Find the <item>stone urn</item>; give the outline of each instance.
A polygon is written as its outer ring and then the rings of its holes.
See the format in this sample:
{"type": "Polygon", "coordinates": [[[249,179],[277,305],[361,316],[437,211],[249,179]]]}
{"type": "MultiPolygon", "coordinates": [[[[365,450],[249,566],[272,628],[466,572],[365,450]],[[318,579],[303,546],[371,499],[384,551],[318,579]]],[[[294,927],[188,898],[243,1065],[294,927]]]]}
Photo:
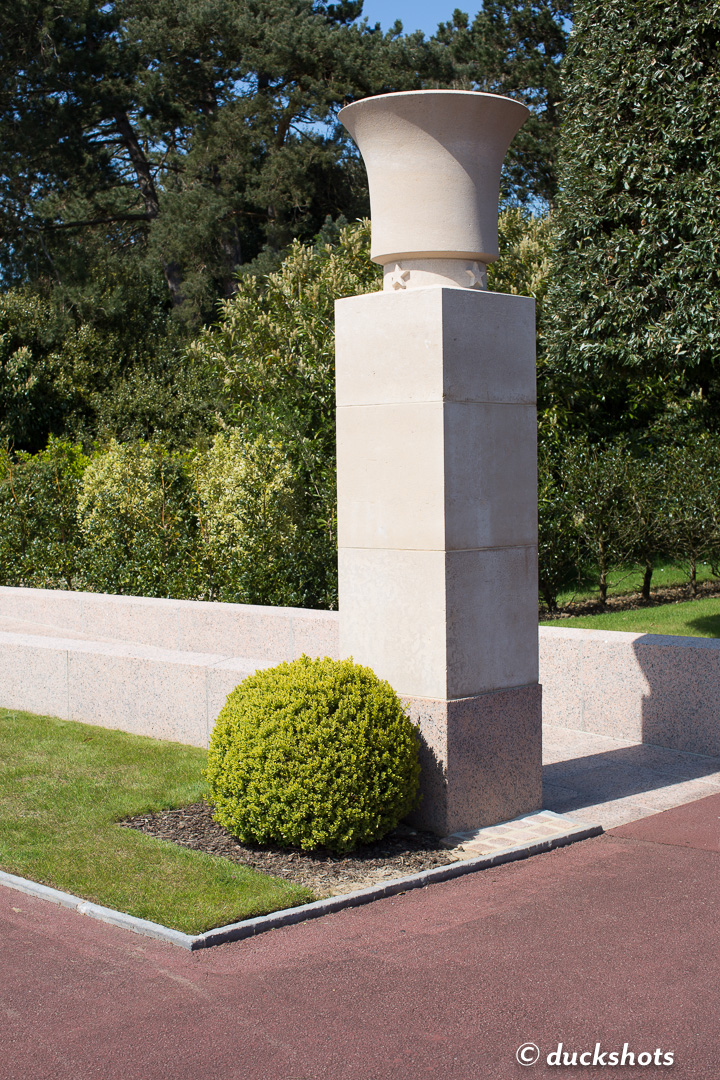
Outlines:
{"type": "Polygon", "coordinates": [[[485,266],[498,258],[497,222],[499,189],[502,161],[513,138],[530,113],[527,107],[513,99],[486,93],[446,90],[430,90],[387,94],[363,99],[343,108],[338,115],[360,149],[369,179],[372,226],[371,258],[385,267],[384,288],[398,290],[432,284],[458,285],[470,288],[485,288],[485,266]]]}

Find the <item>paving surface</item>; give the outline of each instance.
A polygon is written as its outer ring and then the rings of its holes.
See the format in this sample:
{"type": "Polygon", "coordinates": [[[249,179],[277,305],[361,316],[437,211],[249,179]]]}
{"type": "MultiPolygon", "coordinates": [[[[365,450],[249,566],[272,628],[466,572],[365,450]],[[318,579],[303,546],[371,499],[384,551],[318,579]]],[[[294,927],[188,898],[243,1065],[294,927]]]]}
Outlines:
{"type": "MultiPolygon", "coordinates": [[[[720,920],[720,855],[716,831],[720,794],[563,849],[237,943],[194,954],[150,941],[6,889],[0,889],[0,1008],[3,1014],[1,1080],[369,1080],[494,1080],[557,1075],[544,1061],[560,1042],[568,1053],[606,1053],[673,1054],[672,1078],[716,1080],[720,1074],[720,969],[717,962],[720,920]],[[516,1050],[530,1041],[540,1047],[540,1062],[528,1069],[516,1063],[516,1050]]],[[[599,1068],[563,1068],[562,1075],[598,1075],[599,1068]]],[[[628,1066],[605,1072],[633,1077],[639,1069],[628,1066]]],[[[667,1067],[651,1065],[642,1074],[663,1075],[667,1067]]]]}
{"type": "Polygon", "coordinates": [[[574,829],[584,824],[568,816],[560,815],[548,810],[542,810],[493,826],[458,832],[442,838],[441,843],[448,848],[457,859],[471,859],[478,856],[494,854],[515,847],[531,846],[539,841],[552,840],[558,837],[570,835],[574,829]]]}
{"type": "Polygon", "coordinates": [[[559,814],[567,814],[577,820],[601,824],[606,830],[720,792],[720,758],[693,754],[545,725],[543,729],[543,779],[544,807],[559,814]]]}

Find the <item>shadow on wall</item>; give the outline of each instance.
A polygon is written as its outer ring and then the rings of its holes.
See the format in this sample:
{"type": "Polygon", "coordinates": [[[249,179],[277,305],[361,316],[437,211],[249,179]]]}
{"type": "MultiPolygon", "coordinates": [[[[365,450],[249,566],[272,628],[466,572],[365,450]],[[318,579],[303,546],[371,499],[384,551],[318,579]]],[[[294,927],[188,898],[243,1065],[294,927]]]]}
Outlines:
{"type": "Polygon", "coordinates": [[[648,691],[641,697],[641,742],[699,754],[720,755],[720,642],[713,639],[644,635],[633,642],[633,650],[648,691]]]}

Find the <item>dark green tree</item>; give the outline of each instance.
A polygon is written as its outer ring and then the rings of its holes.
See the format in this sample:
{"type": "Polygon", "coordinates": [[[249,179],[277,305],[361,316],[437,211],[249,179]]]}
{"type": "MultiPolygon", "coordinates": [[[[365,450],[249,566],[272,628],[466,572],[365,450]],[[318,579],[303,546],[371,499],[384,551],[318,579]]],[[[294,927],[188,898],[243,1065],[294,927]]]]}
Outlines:
{"type": "Polygon", "coordinates": [[[73,309],[64,305],[53,293],[45,297],[28,287],[0,292],[0,444],[8,444],[18,451],[34,452],[44,449],[50,435],[76,438],[89,447],[96,438],[149,439],[161,436],[166,445],[180,448],[215,430],[225,406],[217,378],[183,349],[181,336],[167,322],[159,295],[161,280],[154,291],[125,271],[111,280],[94,282],[92,295],[98,303],[94,312],[83,318],[83,308],[90,305],[88,296],[73,309]]]}
{"type": "Polygon", "coordinates": [[[451,85],[459,89],[472,89],[515,97],[530,107],[532,115],[514,139],[507,156],[503,174],[503,195],[512,201],[543,203],[552,207],[557,193],[556,165],[561,103],[560,68],[566,49],[571,9],[571,0],[483,0],[482,7],[473,20],[460,10],[455,10],[451,21],[440,26],[435,40],[449,52],[451,85]]]}
{"type": "Polygon", "coordinates": [[[545,308],[547,364],[543,405],[559,408],[569,426],[585,428],[593,439],[608,438],[623,430],[642,438],[647,430],[675,438],[693,419],[700,427],[717,424],[720,413],[720,116],[716,104],[720,73],[719,0],[689,0],[669,5],[653,0],[609,0],[601,6],[584,0],[577,6],[565,72],[565,98],[555,256],[545,308]]]}
{"type": "Polygon", "coordinates": [[[367,94],[418,86],[433,53],[419,35],[408,39],[356,22],[361,6],[347,1],[329,6],[322,0],[22,0],[0,9],[0,275],[6,284],[45,281],[72,301],[92,287],[98,263],[132,264],[135,275],[163,274],[170,299],[186,321],[211,316],[216,298],[234,293],[236,270],[267,246],[284,249],[294,237],[313,238],[328,214],[355,216],[367,205],[364,176],[335,118],[342,103],[367,94]]]}

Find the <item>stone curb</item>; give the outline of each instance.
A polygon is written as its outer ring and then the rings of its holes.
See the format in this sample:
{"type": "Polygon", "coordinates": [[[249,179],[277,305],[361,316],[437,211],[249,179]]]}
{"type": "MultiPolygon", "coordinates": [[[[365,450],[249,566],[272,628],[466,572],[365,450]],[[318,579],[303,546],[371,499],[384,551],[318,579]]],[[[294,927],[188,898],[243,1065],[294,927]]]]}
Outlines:
{"type": "Polygon", "coordinates": [[[273,929],[314,919],[346,908],[358,906],[414,889],[449,880],[508,862],[525,858],[601,834],[604,829],[599,825],[577,825],[563,834],[532,843],[519,844],[492,854],[459,861],[356,891],[216,928],[194,936],[84,900],[78,897],[8,873],[0,871],[0,884],[71,909],[95,919],[193,951],[254,936],[273,929]]]}
{"type": "Polygon", "coordinates": [[[79,897],[9,873],[0,871],[0,884],[37,898],[43,899],[107,923],[189,949],[193,948],[194,937],[156,923],[129,915],[85,900],[79,897]]]}

